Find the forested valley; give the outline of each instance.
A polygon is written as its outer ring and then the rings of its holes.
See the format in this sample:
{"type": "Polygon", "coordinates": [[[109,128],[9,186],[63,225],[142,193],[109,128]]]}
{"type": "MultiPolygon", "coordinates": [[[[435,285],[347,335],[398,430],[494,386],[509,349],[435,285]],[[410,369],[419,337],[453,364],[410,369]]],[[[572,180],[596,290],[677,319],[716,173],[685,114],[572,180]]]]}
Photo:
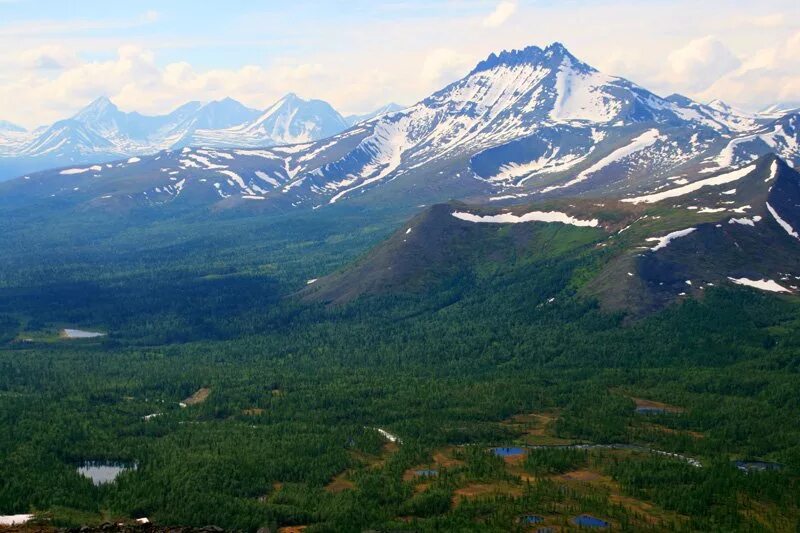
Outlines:
{"type": "Polygon", "coordinates": [[[177,214],[162,218],[146,211],[124,219],[98,213],[71,213],[68,218],[3,217],[0,284],[0,514],[35,513],[40,524],[71,526],[146,518],[154,524],[213,525],[236,530],[306,526],[306,531],[524,531],[541,525],[577,529],[584,514],[620,530],[747,531],[796,531],[800,512],[800,303],[744,288],[715,287],[643,318],[608,312],[575,290],[597,265],[591,242],[554,254],[530,254],[505,264],[490,259],[431,281],[425,290],[368,296],[338,305],[310,302],[297,295],[309,282],[346,266],[399,227],[411,214],[400,211],[369,212],[343,207],[299,215],[177,214]],[[96,485],[77,468],[89,462],[126,466],[113,482],[96,485]],[[106,333],[96,338],[66,339],[59,333],[66,327],[106,333]],[[751,470],[735,461],[762,461],[771,468],[751,470]]]}

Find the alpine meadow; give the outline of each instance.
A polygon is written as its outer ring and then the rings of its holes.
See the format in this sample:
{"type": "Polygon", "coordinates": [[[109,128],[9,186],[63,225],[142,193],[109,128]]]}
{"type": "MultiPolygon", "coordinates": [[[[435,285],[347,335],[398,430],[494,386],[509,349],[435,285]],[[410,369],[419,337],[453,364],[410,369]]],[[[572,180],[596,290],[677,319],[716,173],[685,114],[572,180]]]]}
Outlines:
{"type": "Polygon", "coordinates": [[[748,6],[730,2],[512,1],[296,2],[116,3],[11,0],[0,7],[0,265],[0,532],[562,532],[576,531],[797,532],[800,522],[800,5],[778,0],[748,6]]]}

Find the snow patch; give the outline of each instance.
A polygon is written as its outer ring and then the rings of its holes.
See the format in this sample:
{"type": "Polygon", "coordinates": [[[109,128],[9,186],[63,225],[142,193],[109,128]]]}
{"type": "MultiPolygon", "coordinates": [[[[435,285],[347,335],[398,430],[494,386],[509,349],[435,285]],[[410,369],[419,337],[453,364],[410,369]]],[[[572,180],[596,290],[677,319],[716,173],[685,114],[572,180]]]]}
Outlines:
{"type": "Polygon", "coordinates": [[[70,175],[81,174],[86,172],[93,171],[98,172],[102,170],[102,166],[98,165],[96,165],[86,168],[76,168],[68,169],[60,171],[60,175],[70,175]]]}
{"type": "Polygon", "coordinates": [[[634,139],[627,145],[617,149],[597,162],[581,172],[573,179],[563,184],[547,187],[542,190],[543,193],[558,189],[566,188],[586,180],[590,175],[599,171],[611,164],[619,161],[651,146],[657,142],[661,137],[657,129],[652,129],[643,133],[634,139]]]}
{"type": "Polygon", "coordinates": [[[797,239],[800,239],[800,235],[793,229],[791,225],[782,219],[771,205],[767,202],[766,206],[768,210],[773,217],[780,226],[791,236],[797,239]]]}
{"type": "Polygon", "coordinates": [[[729,224],[736,224],[745,225],[749,226],[754,227],[756,222],[758,222],[763,218],[757,215],[751,218],[744,217],[742,218],[732,218],[729,220],[729,224]]]}
{"type": "Polygon", "coordinates": [[[622,202],[632,203],[636,204],[641,203],[655,203],[668,198],[672,198],[682,196],[698,190],[704,187],[721,185],[736,181],[749,174],[755,169],[755,165],[751,165],[740,169],[709,178],[699,180],[684,186],[649,195],[632,198],[622,199],[622,202]]]}
{"type": "Polygon", "coordinates": [[[276,188],[280,186],[280,182],[275,179],[264,172],[259,170],[255,171],[255,175],[260,179],[271,185],[276,188]]]}
{"type": "Polygon", "coordinates": [[[556,100],[552,111],[550,115],[553,120],[561,121],[580,120],[601,123],[607,123],[616,117],[621,110],[621,105],[617,99],[608,99],[606,94],[602,91],[602,87],[610,82],[611,78],[597,72],[579,72],[573,65],[572,60],[566,56],[559,68],[555,82],[556,100]]]}
{"type": "Polygon", "coordinates": [[[777,174],[778,168],[777,160],[774,160],[771,165],[770,170],[770,174],[765,180],[765,182],[768,182],[775,178],[777,174]]]}
{"type": "Polygon", "coordinates": [[[380,434],[385,438],[391,442],[395,443],[402,443],[401,439],[397,436],[392,434],[385,430],[381,428],[376,428],[377,432],[380,434]]]}
{"type": "Polygon", "coordinates": [[[31,520],[35,516],[32,514],[18,514],[14,515],[0,515],[0,525],[8,526],[13,525],[20,525],[25,523],[31,520]]]}
{"type": "Polygon", "coordinates": [[[735,284],[747,286],[770,292],[787,293],[792,291],[782,286],[773,280],[765,279],[757,280],[753,280],[746,278],[735,278],[729,277],[728,279],[735,283],[735,284]]]}
{"type": "Polygon", "coordinates": [[[658,242],[655,246],[651,248],[651,251],[657,251],[664,248],[668,246],[670,242],[674,240],[688,235],[697,230],[693,227],[692,227],[683,230],[679,230],[668,234],[662,237],[653,237],[645,239],[649,242],[658,242]]]}
{"type": "Polygon", "coordinates": [[[465,221],[476,223],[513,223],[536,222],[553,222],[583,227],[597,227],[599,223],[598,219],[584,220],[575,218],[565,213],[554,211],[550,212],[534,211],[519,216],[509,213],[481,216],[463,212],[453,212],[452,216],[465,221]]]}

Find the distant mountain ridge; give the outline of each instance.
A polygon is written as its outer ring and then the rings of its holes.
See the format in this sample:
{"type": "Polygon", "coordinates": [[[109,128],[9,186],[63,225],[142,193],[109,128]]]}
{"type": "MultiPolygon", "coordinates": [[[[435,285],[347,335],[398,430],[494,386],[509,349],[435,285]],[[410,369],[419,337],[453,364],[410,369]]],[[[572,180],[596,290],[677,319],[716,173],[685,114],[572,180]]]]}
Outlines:
{"type": "Polygon", "coordinates": [[[313,141],[339,133],[349,126],[344,118],[327,103],[319,100],[306,100],[290,93],[264,111],[249,108],[230,98],[206,103],[190,102],[165,115],[149,116],[134,112],[122,112],[107,97],[100,97],[71,117],[30,132],[9,122],[0,122],[0,180],[15,177],[21,172],[32,172],[52,167],[101,161],[146,154],[193,145],[218,147],[229,146],[267,146],[313,141]]]}
{"type": "Polygon", "coordinates": [[[370,120],[376,117],[386,114],[403,110],[406,106],[394,103],[389,103],[369,113],[359,115],[355,114],[346,116],[345,119],[349,126],[352,126],[358,123],[370,120]]]}

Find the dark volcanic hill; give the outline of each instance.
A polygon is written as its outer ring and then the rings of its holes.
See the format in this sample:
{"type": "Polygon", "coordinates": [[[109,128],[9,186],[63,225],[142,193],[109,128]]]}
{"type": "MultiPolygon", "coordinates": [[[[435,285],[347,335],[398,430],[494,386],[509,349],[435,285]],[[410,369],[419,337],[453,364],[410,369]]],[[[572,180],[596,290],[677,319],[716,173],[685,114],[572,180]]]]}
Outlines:
{"type": "Polygon", "coordinates": [[[312,283],[304,292],[305,299],[342,303],[358,297],[436,291],[455,283],[481,283],[492,278],[509,280],[517,276],[541,275],[552,280],[554,269],[566,276],[553,284],[552,297],[557,297],[560,291],[576,291],[598,299],[605,308],[647,312],[683,297],[700,296],[710,286],[739,285],[779,294],[795,294],[800,284],[800,238],[794,228],[800,227],[800,175],[776,156],[766,156],[750,164],[636,197],[599,199],[562,199],[508,208],[451,203],[435,205],[423,212],[349,268],[312,283]]]}

